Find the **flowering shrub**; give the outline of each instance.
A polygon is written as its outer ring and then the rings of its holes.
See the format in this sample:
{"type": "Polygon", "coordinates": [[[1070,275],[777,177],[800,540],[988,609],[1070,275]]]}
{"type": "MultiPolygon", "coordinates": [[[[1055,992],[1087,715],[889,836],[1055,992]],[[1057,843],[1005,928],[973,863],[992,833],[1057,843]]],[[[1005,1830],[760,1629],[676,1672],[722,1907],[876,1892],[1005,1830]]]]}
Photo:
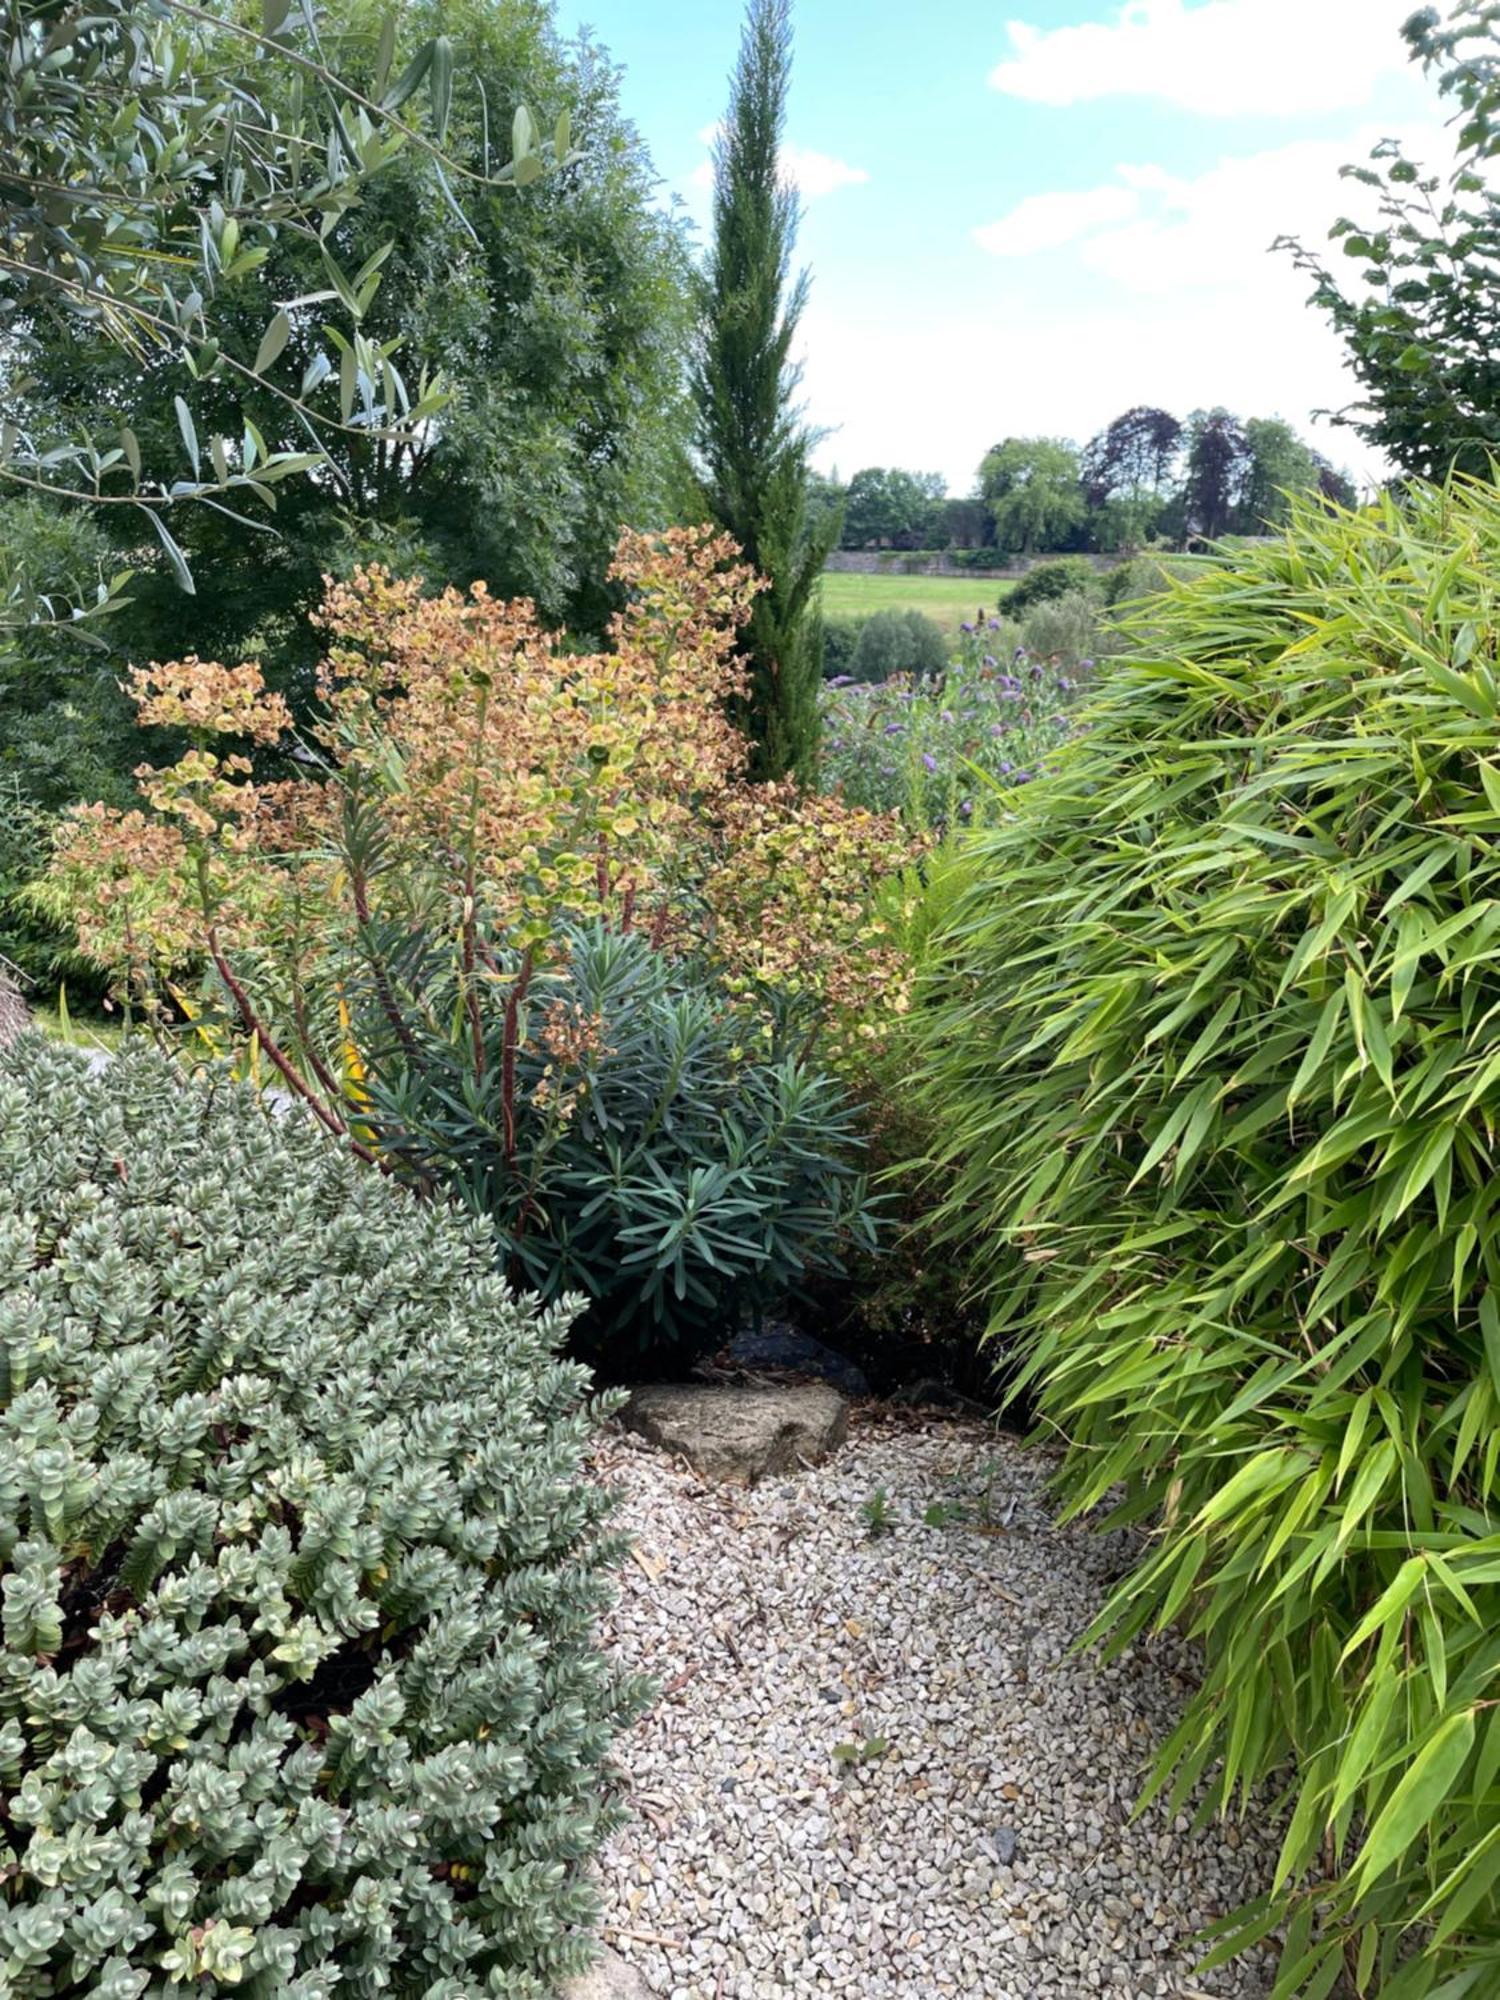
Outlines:
{"type": "MultiPolygon", "coordinates": [[[[606,652],[580,658],[537,627],[530,606],[448,591],[435,598],[377,568],[329,591],[319,714],[299,752],[304,777],[265,782],[249,754],[283,744],[289,716],[251,663],[232,668],[194,659],[143,671],[131,689],[145,723],[187,731],[191,746],[172,764],[140,770],[144,810],[85,809],[67,822],[45,890],[54,913],[74,913],[83,947],[158,1015],[179,1008],[216,1045],[233,1034],[348,1145],[387,1166],[409,1163],[375,1116],[386,1081],[399,1076],[407,1128],[436,1131],[452,1065],[431,1055],[433,1033],[462,1030],[466,1102],[499,1105],[502,1161],[521,1173],[515,1121],[539,1110],[517,1094],[517,1078],[550,1029],[531,1003],[581,923],[645,933],[654,949],[697,962],[736,1013],[735,1037],[754,1041],[790,1009],[802,1041],[825,1030],[841,1049],[867,1037],[872,1002],[888,1017],[903,1005],[904,970],[871,901],[912,852],[900,821],[855,804],[744,783],[745,742],[725,716],[741,678],[733,649],[757,584],[725,537],[688,530],[623,538],[614,574],[631,592],[606,652]],[[197,968],[208,973],[198,998],[187,987],[197,968]]],[[[471,1192],[468,1137],[447,1157],[427,1146],[421,1169],[471,1192]]],[[[748,1115],[729,1075],[712,1082],[726,1121],[748,1115]]],[[[810,1209],[807,1235],[835,1221],[810,1209]]]]}
{"type": "Polygon", "coordinates": [[[909,971],[893,910],[871,890],[881,877],[893,881],[919,849],[894,818],[843,800],[801,794],[791,783],[744,790],[725,802],[720,861],[704,883],[712,952],[726,967],[730,989],[748,997],[763,990],[799,1003],[799,1011],[822,1021],[834,1039],[879,1037],[884,1019],[906,1012],[909,971]]]}
{"type": "Polygon", "coordinates": [[[822,695],[825,724],[824,782],[851,805],[882,813],[898,812],[913,829],[948,828],[982,820],[994,791],[1027,783],[1076,726],[1070,711],[1093,661],[1033,656],[1020,646],[1002,654],[990,649],[1004,644],[1005,630],[996,619],[981,629],[965,627],[957,660],[942,677],[925,681],[902,675],[876,686],[835,679],[822,695]]]}
{"type": "MultiPolygon", "coordinates": [[[[788,845],[809,846],[795,791],[744,785],[745,741],[725,718],[741,679],[733,648],[757,584],[724,537],[682,529],[659,538],[625,535],[613,573],[632,591],[606,653],[578,658],[537,627],[529,606],[447,591],[433,600],[377,567],[331,589],[323,613],[331,644],[318,679],[322,703],[298,781],[262,783],[243,749],[282,741],[290,718],[251,662],[234,668],[192,659],[138,673],[131,689],[144,723],[186,729],[196,740],[174,764],[140,771],[145,811],[85,807],[66,821],[45,894],[49,909],[75,918],[84,950],[149,1001],[201,951],[216,964],[226,993],[225,963],[242,955],[274,989],[265,1018],[308,1033],[320,968],[325,1004],[375,926],[419,916],[430,933],[451,920],[471,972],[480,928],[542,950],[556,925],[624,914],[681,935],[703,908],[719,914],[713,949],[742,990],[794,971],[788,954],[767,948],[795,919],[773,904],[809,886],[787,865],[788,845]],[[732,920],[731,903],[751,901],[765,933],[732,920]],[[742,849],[747,841],[763,867],[760,881],[742,849]]],[[[794,990],[838,997],[838,970],[809,975],[809,940],[831,960],[862,949],[871,886],[906,859],[907,843],[894,824],[829,800],[818,807],[817,838],[831,844],[820,878],[838,862],[842,891],[820,893],[816,923],[801,927],[794,990]]]]}

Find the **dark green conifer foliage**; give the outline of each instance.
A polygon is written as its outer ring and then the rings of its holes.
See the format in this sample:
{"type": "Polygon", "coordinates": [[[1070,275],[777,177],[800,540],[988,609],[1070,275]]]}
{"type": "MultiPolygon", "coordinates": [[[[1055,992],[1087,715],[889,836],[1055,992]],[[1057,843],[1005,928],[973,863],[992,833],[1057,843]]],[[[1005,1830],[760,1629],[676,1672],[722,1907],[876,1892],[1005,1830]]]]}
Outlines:
{"type": "Polygon", "coordinates": [[[799,205],[778,164],[792,60],[788,0],[750,0],[727,118],[715,150],[714,235],[704,282],[703,314],[694,384],[698,412],[697,445],[705,506],[767,581],[746,636],[751,686],[739,720],[752,737],[754,776],[810,780],[816,766],[821,643],[815,590],[826,556],[837,540],[842,517],[836,512],[811,525],[807,508],[808,453],[814,440],[794,400],[801,371],[789,357],[807,294],[807,273],[791,274],[799,205]]]}

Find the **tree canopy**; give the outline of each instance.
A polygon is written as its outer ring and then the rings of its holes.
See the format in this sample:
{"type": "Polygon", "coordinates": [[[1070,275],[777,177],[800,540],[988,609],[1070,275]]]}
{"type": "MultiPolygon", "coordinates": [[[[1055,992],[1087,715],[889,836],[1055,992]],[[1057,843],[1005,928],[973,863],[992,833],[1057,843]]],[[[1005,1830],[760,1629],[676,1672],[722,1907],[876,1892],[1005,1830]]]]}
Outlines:
{"type": "MultiPolygon", "coordinates": [[[[514,124],[515,162],[502,165],[488,150],[461,164],[447,153],[455,94],[453,42],[433,31],[401,70],[395,15],[371,27],[375,55],[358,84],[331,61],[316,7],[264,0],[259,28],[185,0],[104,0],[84,13],[60,12],[47,0],[17,0],[0,31],[0,309],[7,317],[8,348],[0,424],[0,475],[11,487],[125,512],[154,530],[182,585],[192,589],[191,573],[169,520],[190,504],[274,506],[276,483],[323,462],[325,441],[418,436],[443,399],[435,378],[407,376],[396,346],[375,341],[363,325],[389,244],[351,261],[339,233],[366,188],[399,157],[414,154],[492,199],[506,182],[531,182],[568,143],[565,126],[543,150],[529,115],[514,124]],[[171,447],[148,457],[137,427],[79,402],[66,422],[56,402],[33,403],[25,370],[35,347],[48,343],[86,355],[110,353],[122,369],[154,381],[166,415],[153,442],[171,447]],[[288,244],[300,244],[316,269],[315,294],[231,330],[220,317],[223,302],[288,244]],[[247,392],[279,408],[297,433],[291,445],[270,441],[237,400],[247,392]],[[182,387],[211,388],[234,420],[201,432],[182,387]],[[318,354],[295,373],[286,358],[295,311],[317,326],[318,354]]],[[[10,626],[51,614],[24,575],[11,575],[10,626]]],[[[70,616],[107,604],[113,593],[106,580],[70,616]]]]}
{"type": "Polygon", "coordinates": [[[996,546],[1005,551],[1025,553],[1064,546],[1073,530],[1082,526],[1086,512],[1079,455],[1075,447],[1062,439],[1009,437],[991,449],[983,459],[979,474],[980,490],[991,512],[996,546]]]}
{"type": "MultiPolygon", "coordinates": [[[[620,521],[656,522],[671,514],[686,439],[685,366],[692,300],[682,226],[656,206],[651,161],[618,105],[618,72],[592,43],[568,44],[554,30],[546,0],[521,0],[504,8],[456,0],[440,12],[462,78],[447,119],[447,143],[465,157],[482,158],[486,123],[517,120],[523,139],[534,115],[566,130],[567,164],[515,195],[501,189],[455,205],[443,164],[421,148],[404,147],[322,241],[280,231],[259,262],[218,288],[214,316],[225,347],[246,352],[281,318],[279,367],[291,380],[339,383],[340,350],[328,346],[325,250],[356,272],[397,242],[360,314],[363,337],[379,352],[398,351],[447,394],[421,424],[391,435],[357,423],[327,434],[324,471],[283,490],[274,537],[199,508],[177,530],[192,564],[213,573],[213,596],[186,613],[162,578],[140,584],[125,624],[134,650],[163,655],[186,637],[205,655],[259,647],[274,672],[313,655],[305,614],[319,598],[322,575],[367,554],[464,584],[481,575],[497,593],[533,595],[547,616],[597,628],[607,613],[604,577],[620,521]]],[[[24,361],[56,429],[79,425],[89,411],[111,410],[154,457],[170,453],[175,437],[171,357],[144,364],[118,349],[84,349],[41,324],[27,332],[24,361]]],[[[228,430],[240,409],[274,452],[303,443],[300,412],[265,383],[214,375],[181,384],[182,402],[201,437],[228,430]]],[[[344,73],[373,88],[382,60],[380,25],[357,0],[335,0],[327,21],[344,73]]],[[[276,111],[297,80],[287,74],[265,96],[276,111]]],[[[436,29],[438,7],[420,0],[413,21],[436,29]]]]}
{"type": "Polygon", "coordinates": [[[1495,346],[1496,315],[1500,308],[1500,198],[1493,185],[1492,164],[1500,155],[1500,5],[1468,0],[1445,20],[1430,6],[1413,15],[1403,29],[1413,60],[1426,68],[1455,109],[1456,158],[1449,172],[1428,172],[1394,139],[1379,144],[1367,164],[1346,166],[1345,177],[1376,195],[1372,216],[1340,216],[1329,233],[1337,258],[1290,238],[1281,241],[1314,282],[1311,297],[1343,339],[1361,395],[1334,415],[1408,474],[1441,479],[1453,468],[1487,477],[1500,447],[1500,359],[1495,346]]]}

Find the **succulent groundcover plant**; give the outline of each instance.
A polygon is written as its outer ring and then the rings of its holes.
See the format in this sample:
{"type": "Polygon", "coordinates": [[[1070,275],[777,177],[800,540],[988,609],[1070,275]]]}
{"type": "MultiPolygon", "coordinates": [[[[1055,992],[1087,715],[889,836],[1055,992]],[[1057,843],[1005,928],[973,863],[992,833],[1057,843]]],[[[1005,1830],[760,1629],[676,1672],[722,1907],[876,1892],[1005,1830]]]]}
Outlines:
{"type": "Polygon", "coordinates": [[[583,1867],[614,1814],[604,1764],[614,1731],[639,1708],[642,1684],[615,1674],[593,1642],[615,1546],[602,1490],[582,1476],[581,1456],[596,1415],[583,1370],[557,1357],[568,1314],[516,1300],[496,1274],[485,1228],[389,1185],[298,1114],[276,1119],[228,1081],[194,1081],[152,1052],[130,1049],[96,1077],[78,1054],[27,1035],[0,1058],[0,1986],[17,2000],[82,1992],[120,2000],[184,1989],[305,2000],[336,1994],[540,2000],[586,1961],[594,1901],[583,1867]]]}

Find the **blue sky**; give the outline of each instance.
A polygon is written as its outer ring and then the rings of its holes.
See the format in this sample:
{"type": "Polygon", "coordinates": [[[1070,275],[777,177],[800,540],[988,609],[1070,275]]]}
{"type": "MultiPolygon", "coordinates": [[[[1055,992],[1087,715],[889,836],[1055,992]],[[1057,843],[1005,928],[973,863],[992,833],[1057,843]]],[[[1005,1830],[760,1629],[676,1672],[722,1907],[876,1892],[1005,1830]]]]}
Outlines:
{"type": "MultiPolygon", "coordinates": [[[[1132,402],[1158,402],[1178,412],[1220,401],[1246,415],[1281,415],[1308,429],[1314,408],[1348,400],[1337,341],[1304,303],[1307,284],[1266,248],[1282,230],[1317,240],[1359,193],[1337,171],[1387,133],[1406,136],[1434,163],[1449,157],[1436,97],[1408,67],[1398,30],[1415,0],[923,0],[799,0],[787,164],[806,202],[798,249],[814,280],[803,345],[808,416],[829,431],[817,459],[845,474],[881,462],[943,472],[954,491],[967,490],[982,452],[1004,434],[1056,433],[1082,440],[1132,402]]],[[[646,136],[665,186],[706,220],[706,134],[723,110],[741,22],[737,0],[560,0],[562,26],[589,25],[626,70],[624,105],[646,136]]],[[[1363,474],[1377,469],[1349,433],[1314,433],[1328,452],[1363,474]]]]}

